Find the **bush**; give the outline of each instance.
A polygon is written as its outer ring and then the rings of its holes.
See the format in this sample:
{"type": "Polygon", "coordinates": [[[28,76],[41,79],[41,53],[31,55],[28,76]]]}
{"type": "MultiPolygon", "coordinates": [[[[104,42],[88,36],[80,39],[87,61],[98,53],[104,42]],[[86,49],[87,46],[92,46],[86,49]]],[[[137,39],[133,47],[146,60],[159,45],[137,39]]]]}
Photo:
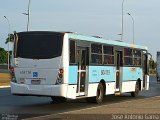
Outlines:
{"type": "Polygon", "coordinates": [[[7,50],[6,52],[4,48],[0,48],[0,64],[8,63],[7,62],[7,50]]]}
{"type": "Polygon", "coordinates": [[[154,69],[150,69],[149,73],[152,74],[156,74],[156,70],[154,69]]]}

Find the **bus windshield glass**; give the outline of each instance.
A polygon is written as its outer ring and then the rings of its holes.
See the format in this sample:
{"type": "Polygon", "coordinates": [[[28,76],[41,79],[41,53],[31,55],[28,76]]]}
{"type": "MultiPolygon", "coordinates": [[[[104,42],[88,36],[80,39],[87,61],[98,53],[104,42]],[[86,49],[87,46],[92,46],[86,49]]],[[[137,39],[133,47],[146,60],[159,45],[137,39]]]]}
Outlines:
{"type": "Polygon", "coordinates": [[[20,32],[22,33],[18,33],[17,36],[14,47],[14,57],[26,58],[33,59],[49,59],[61,56],[62,50],[63,41],[63,37],[64,35],[59,33],[49,32],[20,32]]]}

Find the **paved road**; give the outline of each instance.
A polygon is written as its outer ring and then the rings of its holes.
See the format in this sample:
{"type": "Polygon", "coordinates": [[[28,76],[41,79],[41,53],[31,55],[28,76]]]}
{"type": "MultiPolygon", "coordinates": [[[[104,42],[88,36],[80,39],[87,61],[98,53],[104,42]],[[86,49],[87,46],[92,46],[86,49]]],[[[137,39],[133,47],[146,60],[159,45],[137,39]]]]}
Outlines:
{"type": "MultiPolygon", "coordinates": [[[[68,111],[72,111],[82,109],[99,106],[98,105],[91,103],[86,103],[84,99],[76,100],[69,100],[68,102],[64,103],[55,103],[48,97],[40,97],[22,96],[15,96],[10,94],[10,88],[5,88],[7,89],[0,89],[0,114],[2,114],[2,116],[6,116],[6,114],[11,115],[18,116],[19,119],[32,117],[36,116],[40,116],[50,114],[55,114],[64,112],[68,111]]],[[[141,99],[156,96],[160,96],[160,84],[158,84],[156,83],[156,79],[153,77],[151,77],[150,80],[150,90],[148,91],[144,91],[140,93],[139,97],[136,98],[137,99],[141,99]]],[[[118,97],[114,97],[113,95],[106,96],[104,101],[102,105],[109,105],[115,103],[119,103],[125,101],[133,100],[134,98],[130,97],[130,94],[123,94],[123,95],[118,97]]]]}

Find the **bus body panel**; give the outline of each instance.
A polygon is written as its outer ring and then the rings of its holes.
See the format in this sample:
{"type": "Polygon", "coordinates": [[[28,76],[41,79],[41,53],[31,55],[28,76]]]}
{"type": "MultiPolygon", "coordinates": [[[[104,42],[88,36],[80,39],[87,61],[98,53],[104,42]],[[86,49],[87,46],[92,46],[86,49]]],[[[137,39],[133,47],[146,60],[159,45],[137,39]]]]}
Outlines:
{"type": "Polygon", "coordinates": [[[44,69],[42,68],[46,69],[45,68],[49,69],[58,68],[61,66],[62,66],[62,58],[60,57],[55,57],[57,58],[47,59],[30,59],[20,58],[16,58],[16,63],[15,67],[22,68],[27,68],[42,69],[40,68],[44,69]],[[48,64],[49,63],[51,64],[48,64]]]}
{"type": "Polygon", "coordinates": [[[78,72],[77,73],[78,69],[78,66],[69,66],[69,78],[68,82],[69,86],[71,84],[77,84],[78,72]]]}
{"type": "Polygon", "coordinates": [[[63,40],[62,53],[61,65],[63,66],[59,67],[63,69],[63,83],[61,84],[68,84],[68,80],[69,70],[68,71],[69,65],[69,45],[68,34],[64,34],[63,40]]]}
{"type": "Polygon", "coordinates": [[[127,92],[131,92],[135,91],[135,89],[136,81],[123,81],[122,84],[122,92],[121,90],[122,93],[127,92]]]}
{"type": "Polygon", "coordinates": [[[96,96],[97,91],[98,83],[91,83],[89,84],[88,85],[88,97],[91,97],[96,96]]]}
{"type": "Polygon", "coordinates": [[[43,84],[46,85],[52,84],[56,84],[57,77],[60,66],[62,66],[60,60],[61,62],[61,57],[57,57],[49,60],[38,60],[28,59],[18,58],[17,64],[15,68],[15,74],[17,83],[22,83],[24,82],[26,84],[36,84],[36,80],[38,81],[39,79],[40,83],[37,82],[37,85],[43,84]],[[35,83],[33,83],[31,82],[35,80],[35,83]],[[48,64],[49,63],[51,64],[48,64]]]}
{"type": "Polygon", "coordinates": [[[12,94],[21,95],[28,95],[43,96],[59,96],[68,97],[66,96],[67,90],[67,86],[68,86],[67,84],[57,85],[31,85],[23,84],[19,84],[12,82],[11,83],[11,90],[12,94]]]}
{"type": "Polygon", "coordinates": [[[137,81],[138,79],[143,80],[143,73],[142,68],[138,67],[123,67],[123,71],[122,80],[125,81],[133,80],[137,81]]]}
{"type": "Polygon", "coordinates": [[[70,85],[72,84],[69,84],[67,90],[67,95],[66,96],[67,98],[76,99],[76,95],[77,85],[76,84],[70,85]]]}
{"type": "Polygon", "coordinates": [[[149,75],[145,75],[146,82],[145,80],[146,84],[145,82],[146,86],[143,88],[143,81],[142,83],[142,87],[144,90],[149,90],[149,80],[150,82],[149,77],[150,79],[149,75]]]}
{"type": "Polygon", "coordinates": [[[42,85],[42,84],[47,85],[52,84],[56,84],[57,77],[59,69],[60,68],[50,69],[44,69],[40,68],[42,69],[25,68],[15,68],[15,70],[16,80],[18,84],[29,84],[27,85],[31,84],[42,85]],[[37,84],[36,82],[37,80],[37,84]]]}
{"type": "Polygon", "coordinates": [[[116,80],[116,73],[115,75],[116,70],[115,66],[90,66],[89,69],[89,83],[98,83],[102,80],[104,80],[106,82],[112,82],[116,80]]]}
{"type": "Polygon", "coordinates": [[[149,90],[149,80],[150,82],[149,77],[150,79],[149,75],[145,75],[147,76],[147,85],[146,90],[149,90]]]}

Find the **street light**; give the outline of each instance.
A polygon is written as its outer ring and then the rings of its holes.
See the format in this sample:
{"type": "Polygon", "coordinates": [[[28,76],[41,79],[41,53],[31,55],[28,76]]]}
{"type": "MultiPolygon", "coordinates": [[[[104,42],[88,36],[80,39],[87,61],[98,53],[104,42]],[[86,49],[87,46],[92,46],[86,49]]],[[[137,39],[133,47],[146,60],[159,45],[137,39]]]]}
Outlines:
{"type": "Polygon", "coordinates": [[[124,0],[122,0],[122,24],[121,37],[121,42],[123,39],[123,12],[124,0]]]}
{"type": "Polygon", "coordinates": [[[126,13],[131,17],[133,24],[133,45],[134,43],[134,19],[130,13],[126,13]]]}
{"type": "Polygon", "coordinates": [[[8,69],[9,71],[10,58],[9,48],[10,36],[11,29],[9,20],[5,15],[4,17],[7,21],[9,28],[9,35],[8,48],[8,69]]]}
{"type": "Polygon", "coordinates": [[[30,17],[30,0],[29,0],[28,5],[28,13],[21,13],[28,16],[27,27],[27,31],[29,31],[29,27],[30,17]]]}

